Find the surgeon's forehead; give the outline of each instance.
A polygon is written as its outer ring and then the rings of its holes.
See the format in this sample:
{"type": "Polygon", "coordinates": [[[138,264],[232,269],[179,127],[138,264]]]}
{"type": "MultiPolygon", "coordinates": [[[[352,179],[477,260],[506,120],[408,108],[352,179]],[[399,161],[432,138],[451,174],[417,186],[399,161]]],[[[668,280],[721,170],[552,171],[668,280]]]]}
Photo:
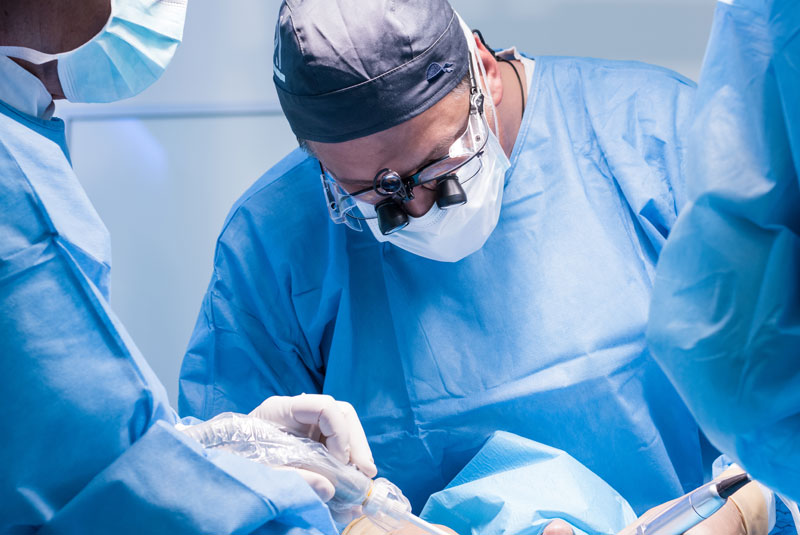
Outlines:
{"type": "Polygon", "coordinates": [[[342,143],[328,143],[310,142],[309,146],[327,169],[344,185],[371,185],[376,173],[387,167],[403,175],[410,174],[428,162],[446,155],[449,147],[465,131],[469,115],[469,92],[454,91],[423,113],[399,125],[378,133],[342,143]]]}

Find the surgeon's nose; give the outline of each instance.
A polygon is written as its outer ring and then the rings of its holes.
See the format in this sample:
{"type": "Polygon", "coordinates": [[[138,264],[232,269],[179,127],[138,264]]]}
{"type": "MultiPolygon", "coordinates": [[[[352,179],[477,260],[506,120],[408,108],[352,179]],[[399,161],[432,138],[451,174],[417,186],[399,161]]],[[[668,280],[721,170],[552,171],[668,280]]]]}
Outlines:
{"type": "Polygon", "coordinates": [[[436,201],[437,193],[436,191],[423,186],[414,187],[414,199],[404,203],[404,206],[409,215],[416,217],[420,217],[428,212],[436,201]]]}

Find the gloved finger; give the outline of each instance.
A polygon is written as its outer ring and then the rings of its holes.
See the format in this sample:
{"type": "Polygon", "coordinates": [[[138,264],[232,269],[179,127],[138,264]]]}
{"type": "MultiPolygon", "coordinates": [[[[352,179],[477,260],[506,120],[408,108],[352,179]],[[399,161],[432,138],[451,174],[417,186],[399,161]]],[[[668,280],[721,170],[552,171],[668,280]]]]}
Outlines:
{"type": "Polygon", "coordinates": [[[573,535],[574,533],[572,527],[565,521],[560,519],[556,519],[551,522],[547,525],[541,535],[573,535]]]}
{"type": "MultiPolygon", "coordinates": [[[[377,474],[377,469],[363,428],[354,407],[350,403],[338,401],[338,403],[346,419],[349,431],[350,458],[350,462],[359,468],[359,470],[370,478],[374,478],[377,474]]],[[[331,440],[326,439],[326,444],[331,440]]]]}
{"type": "Polygon", "coordinates": [[[350,403],[340,401],[336,401],[331,398],[334,404],[325,406],[320,414],[319,425],[327,447],[335,456],[344,462],[349,462],[358,467],[360,471],[371,478],[378,474],[366,436],[355,410],[350,403]]]}
{"type": "Polygon", "coordinates": [[[653,519],[665,509],[669,507],[676,502],[679,498],[651,508],[640,517],[617,534],[618,535],[635,535],[638,531],[639,526],[643,525],[653,519]]]}
{"type": "Polygon", "coordinates": [[[267,399],[249,414],[250,415],[271,421],[315,440],[320,440],[320,434],[327,436],[334,434],[330,429],[341,430],[345,428],[345,420],[343,415],[339,414],[337,403],[331,396],[318,394],[302,394],[297,396],[273,396],[267,399]],[[321,417],[325,420],[327,433],[322,432],[320,423],[321,417]]]}
{"type": "Polygon", "coordinates": [[[355,464],[367,477],[375,477],[377,470],[366,437],[355,410],[349,403],[338,401],[328,395],[305,394],[298,396],[274,396],[269,398],[249,414],[253,416],[272,421],[316,440],[324,438],[325,445],[334,457],[343,462],[355,464]]]}
{"type": "MultiPolygon", "coordinates": [[[[349,463],[351,459],[351,431],[352,423],[345,415],[342,408],[350,405],[343,402],[338,402],[328,395],[303,395],[295,398],[292,408],[292,415],[298,422],[317,425],[321,433],[325,438],[325,445],[334,457],[345,463],[349,463]]],[[[356,417],[356,426],[360,431],[360,425],[356,417]]]]}
{"type": "Polygon", "coordinates": [[[290,467],[277,467],[276,470],[289,470],[293,471],[302,477],[306,482],[319,497],[322,501],[326,503],[332,499],[335,493],[335,489],[333,485],[329,480],[317,473],[302,469],[290,467]]]}
{"type": "Polygon", "coordinates": [[[269,421],[286,428],[300,435],[308,435],[309,426],[304,424],[300,424],[294,417],[292,413],[292,405],[297,397],[287,396],[271,396],[263,401],[259,406],[249,413],[250,416],[257,417],[269,421]]]}
{"type": "Polygon", "coordinates": [[[347,525],[357,518],[361,517],[363,514],[362,506],[353,506],[348,508],[342,508],[330,507],[331,516],[337,523],[347,525]]]}
{"type": "MultiPolygon", "coordinates": [[[[686,532],[686,535],[715,535],[719,534],[732,535],[747,535],[747,531],[743,517],[733,501],[729,500],[724,506],[708,518],[686,532]]],[[[762,533],[766,533],[765,529],[762,533]]]]}

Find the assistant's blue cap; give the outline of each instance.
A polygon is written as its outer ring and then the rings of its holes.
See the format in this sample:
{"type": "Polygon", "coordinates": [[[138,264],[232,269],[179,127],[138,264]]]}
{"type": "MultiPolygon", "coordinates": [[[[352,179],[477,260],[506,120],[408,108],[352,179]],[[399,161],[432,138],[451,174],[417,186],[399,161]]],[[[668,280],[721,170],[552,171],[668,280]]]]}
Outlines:
{"type": "Polygon", "coordinates": [[[401,123],[427,110],[452,90],[468,72],[469,49],[457,15],[446,0],[284,0],[281,5],[275,38],[273,78],[282,108],[294,133],[301,139],[322,142],[342,142],[379,132],[401,123]]]}

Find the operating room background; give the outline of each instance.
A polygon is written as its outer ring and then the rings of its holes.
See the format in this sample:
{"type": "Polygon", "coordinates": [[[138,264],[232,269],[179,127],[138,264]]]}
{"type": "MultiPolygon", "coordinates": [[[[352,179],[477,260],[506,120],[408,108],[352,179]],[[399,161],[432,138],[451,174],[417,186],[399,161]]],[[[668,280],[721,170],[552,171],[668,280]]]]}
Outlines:
{"type": "MultiPolygon", "coordinates": [[[[210,277],[216,237],[232,204],[253,181],[297,144],[281,112],[271,78],[273,31],[279,0],[190,0],[183,43],[165,76],[146,92],[130,100],[112,104],[90,106],[59,103],[56,114],[66,119],[72,158],[76,172],[111,234],[113,257],[111,296],[112,306],[167,389],[171,401],[176,407],[180,364],[210,277]]],[[[716,0],[450,0],[470,26],[481,29],[489,44],[495,47],[515,46],[531,55],[576,55],[640,60],[668,67],[697,80],[716,0]]],[[[322,202],[321,196],[307,202],[322,202]]]]}

